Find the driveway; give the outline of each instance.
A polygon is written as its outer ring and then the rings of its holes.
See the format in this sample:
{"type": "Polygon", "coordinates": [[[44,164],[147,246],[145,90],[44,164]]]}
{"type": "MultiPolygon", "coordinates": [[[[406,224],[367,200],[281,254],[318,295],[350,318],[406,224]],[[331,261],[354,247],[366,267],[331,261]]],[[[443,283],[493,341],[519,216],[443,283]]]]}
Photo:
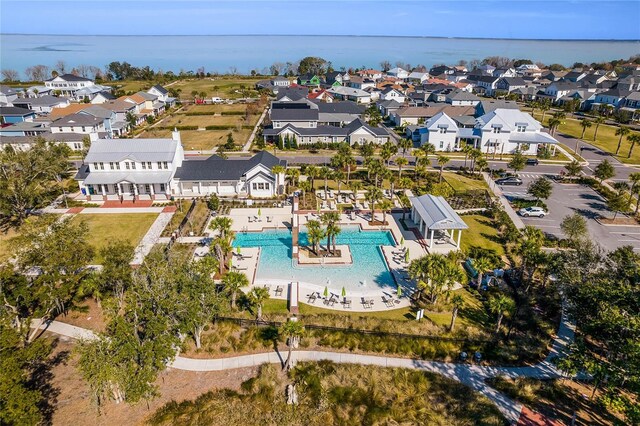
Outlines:
{"type": "MultiPolygon", "coordinates": [[[[550,214],[542,218],[521,218],[525,224],[537,227],[547,234],[561,238],[565,237],[560,228],[563,218],[577,212],[586,218],[589,232],[592,241],[596,242],[609,251],[625,245],[630,245],[636,250],[640,250],[640,226],[603,226],[594,219],[599,216],[613,217],[613,213],[607,209],[606,201],[596,192],[588,186],[575,184],[562,184],[554,182],[552,195],[546,202],[550,214]]],[[[523,181],[523,185],[519,187],[505,186],[501,187],[507,199],[520,198],[532,198],[526,193],[528,184],[544,174],[538,173],[525,172],[519,174],[523,181]]]]}

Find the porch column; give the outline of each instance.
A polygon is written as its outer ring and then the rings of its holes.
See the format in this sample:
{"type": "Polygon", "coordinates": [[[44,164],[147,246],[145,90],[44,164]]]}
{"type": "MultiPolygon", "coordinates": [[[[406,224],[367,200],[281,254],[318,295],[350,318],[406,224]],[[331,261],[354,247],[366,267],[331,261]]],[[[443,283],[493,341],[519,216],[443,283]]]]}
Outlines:
{"type": "Polygon", "coordinates": [[[430,229],[430,236],[429,249],[432,249],[433,244],[434,230],[432,229],[430,229]]]}
{"type": "Polygon", "coordinates": [[[120,196],[121,194],[121,188],[120,183],[116,183],[118,184],[115,184],[117,195],[120,196]]]}
{"type": "Polygon", "coordinates": [[[460,248],[460,244],[462,229],[460,229],[458,233],[458,236],[456,245],[458,249],[460,248]]]}
{"type": "Polygon", "coordinates": [[[101,187],[101,191],[103,199],[104,200],[106,201],[107,199],[106,188],[105,190],[106,185],[102,184],[101,187]]]}
{"type": "Polygon", "coordinates": [[[216,184],[216,194],[219,195],[220,193],[220,181],[217,181],[216,184]]]}
{"type": "Polygon", "coordinates": [[[139,185],[135,184],[133,186],[134,192],[134,196],[138,196],[139,195],[138,186],[139,185]]]}
{"type": "Polygon", "coordinates": [[[181,182],[180,181],[179,186],[180,195],[183,195],[183,183],[181,182]]]}
{"type": "Polygon", "coordinates": [[[556,154],[557,145],[554,144],[553,146],[553,150],[552,155],[555,156],[556,154]]]}
{"type": "Polygon", "coordinates": [[[198,193],[201,194],[202,194],[202,182],[200,181],[198,181],[198,193]]]}
{"type": "Polygon", "coordinates": [[[151,183],[153,184],[150,184],[150,195],[152,200],[155,200],[155,192],[154,188],[155,184],[151,183]]]}

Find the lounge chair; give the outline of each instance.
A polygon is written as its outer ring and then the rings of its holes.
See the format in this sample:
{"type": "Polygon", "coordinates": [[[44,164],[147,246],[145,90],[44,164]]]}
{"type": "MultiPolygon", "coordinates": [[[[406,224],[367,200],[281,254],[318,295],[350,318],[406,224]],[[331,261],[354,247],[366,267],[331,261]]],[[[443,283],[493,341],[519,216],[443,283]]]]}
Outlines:
{"type": "Polygon", "coordinates": [[[248,218],[248,222],[251,223],[253,223],[253,217],[249,216],[248,218]]]}
{"type": "Polygon", "coordinates": [[[307,303],[311,304],[315,303],[316,299],[317,299],[316,294],[317,293],[313,293],[309,295],[308,294],[308,298],[307,303]]]}
{"type": "Polygon", "coordinates": [[[271,223],[273,218],[271,216],[267,216],[267,222],[270,223],[271,223]]]}
{"type": "Polygon", "coordinates": [[[345,309],[350,308],[351,308],[351,299],[347,299],[346,296],[342,302],[345,309]]]}
{"type": "Polygon", "coordinates": [[[393,307],[394,305],[392,300],[387,298],[384,296],[382,296],[382,302],[388,307],[393,307]]]}
{"type": "Polygon", "coordinates": [[[283,287],[281,286],[277,286],[275,290],[275,295],[277,296],[281,296],[283,292],[283,287]]]}
{"type": "Polygon", "coordinates": [[[361,303],[362,303],[365,309],[370,308],[372,307],[369,305],[369,301],[363,297],[361,299],[361,303]]]}

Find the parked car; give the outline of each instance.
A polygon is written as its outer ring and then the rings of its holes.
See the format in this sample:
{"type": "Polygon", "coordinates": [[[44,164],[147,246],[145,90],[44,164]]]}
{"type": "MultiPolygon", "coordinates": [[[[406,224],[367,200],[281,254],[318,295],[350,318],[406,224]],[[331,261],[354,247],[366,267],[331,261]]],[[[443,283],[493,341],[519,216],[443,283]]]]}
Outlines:
{"type": "Polygon", "coordinates": [[[521,216],[526,217],[530,217],[530,216],[542,218],[548,214],[543,208],[539,207],[531,206],[533,207],[528,207],[520,209],[518,212],[521,216]]]}
{"type": "Polygon", "coordinates": [[[495,181],[497,185],[512,185],[519,186],[523,184],[523,182],[520,178],[513,176],[509,177],[501,178],[495,181]]]}
{"type": "Polygon", "coordinates": [[[539,160],[536,158],[528,158],[526,161],[526,165],[532,165],[537,166],[539,164],[539,160]]]}
{"type": "Polygon", "coordinates": [[[223,99],[222,99],[219,97],[212,97],[212,103],[216,104],[223,103],[223,99]]]}

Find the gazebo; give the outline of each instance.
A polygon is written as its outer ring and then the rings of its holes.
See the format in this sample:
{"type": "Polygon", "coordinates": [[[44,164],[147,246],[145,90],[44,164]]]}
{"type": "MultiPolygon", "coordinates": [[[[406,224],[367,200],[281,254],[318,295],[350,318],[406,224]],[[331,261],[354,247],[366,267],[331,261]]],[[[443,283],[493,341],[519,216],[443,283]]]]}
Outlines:
{"type": "Polygon", "coordinates": [[[468,226],[452,208],[443,197],[429,194],[410,198],[411,206],[411,219],[417,225],[418,229],[423,236],[429,239],[429,250],[433,250],[434,242],[443,249],[437,251],[450,251],[459,249],[462,230],[468,229],[468,226]],[[455,236],[456,229],[458,231],[457,238],[455,236]]]}

